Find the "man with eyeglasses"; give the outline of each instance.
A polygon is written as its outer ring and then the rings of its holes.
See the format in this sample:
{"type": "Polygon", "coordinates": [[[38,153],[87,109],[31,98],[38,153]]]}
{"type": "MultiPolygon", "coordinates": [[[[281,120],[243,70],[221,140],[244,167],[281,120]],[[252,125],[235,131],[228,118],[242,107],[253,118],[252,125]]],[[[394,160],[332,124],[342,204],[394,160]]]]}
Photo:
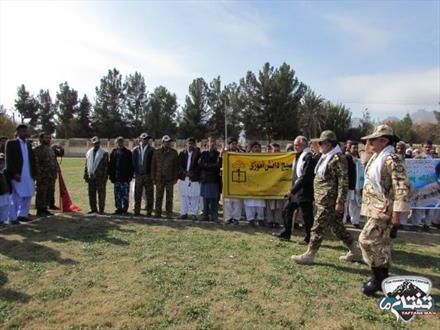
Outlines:
{"type": "Polygon", "coordinates": [[[397,139],[393,132],[392,128],[387,125],[379,125],[372,134],[362,138],[374,153],[366,165],[361,214],[367,217],[367,222],[359,237],[359,243],[365,263],[371,267],[372,273],[372,278],[363,284],[363,294],[370,296],[380,289],[382,281],[388,277],[391,260],[391,248],[390,244],[391,238],[395,238],[400,221],[401,212],[408,212],[410,208],[409,202],[410,194],[410,187],[404,160],[395,152],[394,145],[397,139]]]}
{"type": "Polygon", "coordinates": [[[353,238],[344,226],[342,221],[348,189],[348,181],[347,162],[337,141],[336,134],[329,130],[321,132],[320,138],[311,140],[318,142],[320,150],[322,155],[317,163],[314,171],[315,175],[314,182],[314,198],[317,211],[314,220],[314,225],[311,231],[311,237],[308,249],[303,255],[290,257],[294,262],[300,264],[312,264],[316,254],[320,247],[323,240],[324,233],[329,226],[332,231],[345,245],[350,251],[339,259],[352,262],[359,260],[359,252],[353,238]]]}

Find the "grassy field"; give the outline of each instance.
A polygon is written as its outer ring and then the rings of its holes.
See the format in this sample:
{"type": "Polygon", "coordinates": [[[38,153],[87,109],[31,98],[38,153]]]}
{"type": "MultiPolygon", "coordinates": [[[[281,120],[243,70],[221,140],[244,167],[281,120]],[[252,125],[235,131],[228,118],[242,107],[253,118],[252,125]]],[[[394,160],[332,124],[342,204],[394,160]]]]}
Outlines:
{"type": "MultiPolygon", "coordinates": [[[[24,225],[10,227],[0,232],[0,328],[57,329],[61,328],[74,329],[137,328],[160,329],[164,328],[193,329],[379,329],[389,328],[440,329],[440,316],[418,317],[408,326],[397,323],[391,312],[380,312],[375,298],[364,297],[360,292],[360,282],[370,275],[367,266],[360,264],[347,264],[337,259],[344,251],[343,245],[329,236],[318,255],[317,264],[312,266],[301,266],[290,263],[290,255],[303,252],[306,248],[291,242],[280,242],[272,237],[269,231],[244,225],[238,227],[183,221],[155,221],[139,218],[96,217],[77,214],[65,214],[24,225]]],[[[392,274],[425,275],[433,281],[433,297],[440,300],[440,236],[430,234],[402,233],[394,244],[392,274]]],[[[64,174],[74,201],[86,210],[87,196],[82,178],[83,161],[66,159],[62,162],[64,174]]],[[[294,239],[298,241],[301,237],[297,234],[294,239]]],[[[110,193],[107,200],[112,205],[110,193]]]]}

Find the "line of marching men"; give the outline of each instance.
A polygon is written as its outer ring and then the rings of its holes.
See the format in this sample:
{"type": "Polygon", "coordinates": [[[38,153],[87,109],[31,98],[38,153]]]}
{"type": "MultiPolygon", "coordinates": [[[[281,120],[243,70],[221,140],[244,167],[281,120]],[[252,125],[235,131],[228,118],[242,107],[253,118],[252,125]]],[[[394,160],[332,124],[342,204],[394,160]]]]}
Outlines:
{"type": "MultiPolygon", "coordinates": [[[[350,251],[340,259],[347,261],[360,261],[360,248],[364,262],[372,268],[372,278],[363,284],[362,293],[370,295],[379,290],[382,280],[388,277],[391,260],[391,239],[396,237],[402,215],[409,212],[410,185],[403,157],[396,152],[395,146],[398,140],[390,126],[380,124],[373,133],[363,138],[372,154],[365,166],[365,182],[363,186],[361,214],[368,218],[359,238],[359,246],[343,224],[344,214],[347,208],[347,202],[354,199],[350,186],[348,158],[353,158],[355,149],[351,146],[348,156],[343,154],[335,134],[331,131],[323,131],[320,137],[310,141],[320,149],[310,150],[306,137],[298,136],[292,144],[297,156],[293,164],[292,188],[287,192],[285,205],[277,205],[277,201],[268,201],[260,199],[225,199],[224,216],[226,223],[238,223],[244,205],[247,220],[251,225],[264,224],[265,210],[282,210],[283,230],[275,235],[283,240],[290,239],[293,212],[298,209],[302,211],[305,227],[305,237],[303,243],[309,246],[304,254],[292,257],[292,261],[299,264],[312,264],[323,240],[326,229],[331,229],[350,251]]],[[[196,217],[199,208],[198,201],[203,197],[203,211],[202,220],[218,221],[218,205],[221,192],[221,153],[217,150],[215,137],[209,137],[206,150],[201,152],[193,139],[189,138],[185,149],[179,154],[171,146],[172,140],[168,135],[163,136],[161,148],[155,149],[151,144],[152,137],[143,132],[137,146],[131,151],[126,148],[122,136],[116,139],[117,147],[109,154],[102,148],[98,137],[92,137],[93,147],[87,152],[83,178],[87,183],[91,213],[104,213],[106,185],[108,177],[114,185],[116,214],[128,213],[129,201],[129,184],[134,176],[135,193],[134,214],[140,215],[142,194],[146,191],[146,202],[147,216],[152,216],[154,188],[156,186],[155,217],[161,217],[164,193],[166,193],[166,214],[168,218],[172,217],[173,203],[173,187],[180,178],[181,219],[187,218],[190,211],[196,217]]],[[[10,222],[27,221],[31,201],[34,191],[34,179],[37,178],[37,214],[42,216],[50,214],[47,209],[50,202],[51,188],[45,188],[44,181],[48,180],[45,171],[36,164],[38,149],[33,150],[27,138],[28,132],[26,125],[18,125],[17,138],[6,143],[5,156],[0,157],[7,164],[0,176],[0,212],[2,221],[7,213],[10,222]]],[[[40,149],[50,149],[50,135],[43,133],[40,137],[40,149]]],[[[249,152],[261,153],[261,144],[253,141],[249,146],[249,152]]],[[[227,150],[239,151],[236,139],[230,139],[227,150]]],[[[348,203],[349,212],[357,216],[358,212],[348,203]]]]}

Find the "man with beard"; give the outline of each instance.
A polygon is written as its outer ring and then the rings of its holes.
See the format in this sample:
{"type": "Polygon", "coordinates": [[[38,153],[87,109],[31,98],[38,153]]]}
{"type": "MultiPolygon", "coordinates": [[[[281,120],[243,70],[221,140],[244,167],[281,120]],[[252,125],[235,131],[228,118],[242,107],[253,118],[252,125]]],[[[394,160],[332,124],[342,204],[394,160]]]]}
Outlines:
{"type": "Polygon", "coordinates": [[[55,153],[51,147],[51,134],[44,132],[39,135],[40,144],[34,149],[34,153],[38,170],[38,174],[36,178],[36,197],[35,204],[37,211],[37,216],[44,216],[53,215],[48,210],[50,204],[55,192],[55,184],[57,176],[57,161],[55,153]]]}

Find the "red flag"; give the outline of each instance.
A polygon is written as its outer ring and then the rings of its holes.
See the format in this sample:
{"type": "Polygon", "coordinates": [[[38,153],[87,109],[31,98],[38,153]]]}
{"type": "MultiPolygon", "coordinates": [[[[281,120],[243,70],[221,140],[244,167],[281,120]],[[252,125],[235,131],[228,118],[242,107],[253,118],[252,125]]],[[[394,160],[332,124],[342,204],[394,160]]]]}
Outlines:
{"type": "Polygon", "coordinates": [[[61,169],[58,165],[58,178],[59,182],[60,198],[60,209],[64,212],[79,212],[82,210],[77,206],[73,205],[62,175],[61,170],[61,169]]]}

